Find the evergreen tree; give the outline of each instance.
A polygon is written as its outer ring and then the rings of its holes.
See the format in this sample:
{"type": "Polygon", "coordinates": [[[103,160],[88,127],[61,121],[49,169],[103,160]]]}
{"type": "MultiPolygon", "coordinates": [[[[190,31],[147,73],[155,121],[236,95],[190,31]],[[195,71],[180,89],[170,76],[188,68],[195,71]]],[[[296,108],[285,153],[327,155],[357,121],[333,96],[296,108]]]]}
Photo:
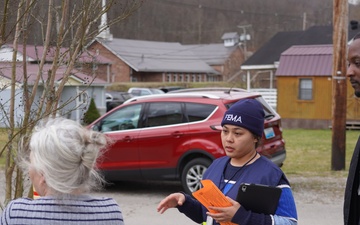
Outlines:
{"type": "Polygon", "coordinates": [[[84,115],[83,122],[87,125],[91,123],[96,120],[96,119],[100,117],[100,114],[96,106],[94,99],[92,98],[89,106],[87,111],[84,115]]]}

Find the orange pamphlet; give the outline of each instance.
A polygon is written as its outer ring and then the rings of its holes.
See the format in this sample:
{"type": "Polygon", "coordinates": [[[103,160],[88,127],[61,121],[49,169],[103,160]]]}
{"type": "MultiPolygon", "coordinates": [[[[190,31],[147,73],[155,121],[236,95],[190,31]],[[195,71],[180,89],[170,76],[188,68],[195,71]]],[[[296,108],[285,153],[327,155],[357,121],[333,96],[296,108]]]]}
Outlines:
{"type": "MultiPolygon", "coordinates": [[[[217,212],[209,208],[209,206],[222,207],[227,207],[232,205],[231,203],[226,197],[211,180],[201,180],[201,182],[203,186],[204,187],[192,193],[193,196],[204,206],[209,210],[209,212],[215,213],[217,212]]],[[[222,222],[221,225],[236,225],[235,223],[229,222],[222,222]]]]}

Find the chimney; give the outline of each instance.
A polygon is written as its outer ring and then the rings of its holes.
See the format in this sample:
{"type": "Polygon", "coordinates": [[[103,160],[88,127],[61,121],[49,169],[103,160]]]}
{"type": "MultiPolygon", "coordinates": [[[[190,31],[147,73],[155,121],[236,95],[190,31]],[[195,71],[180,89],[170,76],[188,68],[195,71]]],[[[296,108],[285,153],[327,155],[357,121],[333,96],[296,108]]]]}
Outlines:
{"type": "MultiPolygon", "coordinates": [[[[101,22],[98,28],[99,28],[99,32],[101,30],[97,37],[102,39],[106,41],[111,41],[113,39],[113,35],[110,32],[110,30],[107,24],[107,14],[106,12],[102,14],[101,18],[101,22]]],[[[106,0],[102,0],[102,7],[104,11],[106,7],[106,0]]]]}

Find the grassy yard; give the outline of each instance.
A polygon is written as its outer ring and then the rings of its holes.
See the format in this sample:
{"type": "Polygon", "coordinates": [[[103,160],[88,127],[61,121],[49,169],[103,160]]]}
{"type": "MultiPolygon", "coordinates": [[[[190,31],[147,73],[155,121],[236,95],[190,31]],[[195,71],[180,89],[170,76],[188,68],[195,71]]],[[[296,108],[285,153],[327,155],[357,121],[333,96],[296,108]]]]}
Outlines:
{"type": "Polygon", "coordinates": [[[332,135],[332,130],[315,130],[293,129],[284,129],[283,135],[286,142],[287,157],[282,168],[285,173],[288,174],[307,176],[346,176],[353,150],[359,135],[360,135],[360,131],[346,131],[346,154],[345,171],[331,171],[332,135]]]}
{"type": "MultiPolygon", "coordinates": [[[[7,141],[7,136],[6,129],[2,128],[0,128],[0,151],[2,150],[5,145],[7,141]]],[[[3,155],[1,155],[0,158],[0,168],[2,168],[5,164],[5,160],[3,155]]]]}
{"type": "MultiPolygon", "coordinates": [[[[360,131],[347,131],[346,136],[346,167],[344,171],[331,171],[331,142],[332,130],[315,130],[293,129],[284,129],[283,134],[286,143],[287,157],[282,168],[284,172],[288,175],[315,176],[346,176],[353,150],[359,135],[360,135],[360,131]]],[[[0,129],[0,148],[2,149],[6,142],[7,137],[5,129],[0,129]]],[[[4,157],[0,157],[0,166],[4,166],[4,157]]]]}

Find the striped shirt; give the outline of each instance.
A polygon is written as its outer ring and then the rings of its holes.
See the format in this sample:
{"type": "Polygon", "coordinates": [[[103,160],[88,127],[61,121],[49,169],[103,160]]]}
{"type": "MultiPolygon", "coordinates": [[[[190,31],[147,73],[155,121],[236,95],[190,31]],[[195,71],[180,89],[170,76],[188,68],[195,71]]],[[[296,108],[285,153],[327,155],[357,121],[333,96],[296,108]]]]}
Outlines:
{"type": "Polygon", "coordinates": [[[79,196],[72,196],[69,198],[58,199],[50,196],[40,198],[35,200],[27,198],[21,198],[11,201],[4,210],[0,220],[0,225],[10,224],[25,225],[38,224],[85,225],[91,224],[102,225],[124,225],[123,217],[119,206],[113,198],[95,198],[85,195],[81,195],[79,196]]]}

